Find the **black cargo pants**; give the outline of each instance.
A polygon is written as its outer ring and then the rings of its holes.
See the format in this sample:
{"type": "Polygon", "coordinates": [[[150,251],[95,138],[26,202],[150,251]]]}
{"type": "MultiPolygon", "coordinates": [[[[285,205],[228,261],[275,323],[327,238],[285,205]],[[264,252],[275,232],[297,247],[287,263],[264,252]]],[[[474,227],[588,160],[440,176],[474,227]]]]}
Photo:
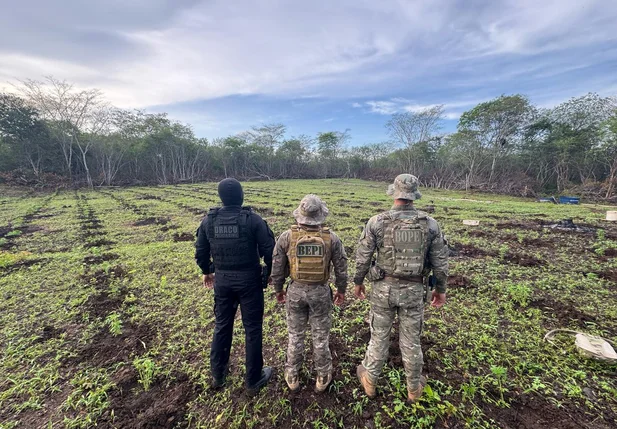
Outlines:
{"type": "Polygon", "coordinates": [[[246,384],[250,387],[254,386],[260,379],[263,365],[262,346],[262,329],[264,309],[264,295],[260,280],[260,271],[220,271],[215,274],[214,290],[215,298],[215,327],[210,356],[211,370],[213,377],[219,379],[225,376],[225,372],[228,365],[232,341],[234,321],[238,305],[241,307],[241,314],[245,332],[246,376],[246,384]]]}

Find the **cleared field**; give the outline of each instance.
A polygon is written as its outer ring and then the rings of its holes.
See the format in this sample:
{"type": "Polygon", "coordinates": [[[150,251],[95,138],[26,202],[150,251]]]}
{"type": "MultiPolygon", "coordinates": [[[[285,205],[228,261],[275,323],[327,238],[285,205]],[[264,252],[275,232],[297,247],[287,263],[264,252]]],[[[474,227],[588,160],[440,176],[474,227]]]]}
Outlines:
{"type": "MultiPolygon", "coordinates": [[[[525,428],[611,428],[617,420],[617,368],[579,356],[570,337],[557,337],[558,348],[541,340],[551,328],[571,328],[617,340],[617,224],[604,221],[606,206],[559,206],[490,195],[470,195],[427,190],[417,206],[435,205],[434,215],[448,235],[452,253],[447,306],[427,311],[423,342],[429,386],[423,400],[412,406],[405,404],[406,390],[396,328],[378,398],[370,402],[355,379],[355,367],[362,359],[369,336],[367,301],[356,301],[349,292],[346,303],[336,311],[331,343],[335,367],[334,383],[324,395],[313,394],[314,377],[307,371],[302,374],[304,387],[297,395],[288,392],[282,375],[287,337],[283,307],[276,305],[271,288],[266,295],[264,350],[266,363],[278,368],[273,382],[254,400],[244,396],[243,335],[241,323],[236,324],[231,365],[231,386],[220,392],[209,391],[209,347],[214,323],[212,293],[201,286],[200,273],[193,260],[194,232],[208,208],[219,203],[215,184],[121,188],[41,194],[0,187],[0,428],[185,428],[260,428],[279,427],[337,428],[480,427],[525,428]],[[546,227],[570,217],[583,231],[546,227]],[[480,226],[462,226],[462,219],[479,219],[480,226]]],[[[331,213],[327,223],[342,239],[352,261],[361,226],[373,215],[391,206],[383,183],[323,180],[245,183],[246,200],[280,235],[293,221],[291,213],[305,193],[317,193],[328,203],[331,213]]]]}

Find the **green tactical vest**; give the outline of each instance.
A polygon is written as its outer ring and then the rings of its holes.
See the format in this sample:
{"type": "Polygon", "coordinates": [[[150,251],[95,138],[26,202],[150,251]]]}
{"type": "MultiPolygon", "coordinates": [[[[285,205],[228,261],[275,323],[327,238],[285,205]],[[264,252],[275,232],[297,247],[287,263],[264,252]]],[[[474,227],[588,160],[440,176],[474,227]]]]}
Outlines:
{"type": "Polygon", "coordinates": [[[393,217],[391,214],[387,214],[383,221],[383,243],[378,249],[378,253],[376,263],[387,275],[397,277],[419,276],[423,274],[429,234],[428,220],[426,214],[421,214],[408,218],[393,217]]]}

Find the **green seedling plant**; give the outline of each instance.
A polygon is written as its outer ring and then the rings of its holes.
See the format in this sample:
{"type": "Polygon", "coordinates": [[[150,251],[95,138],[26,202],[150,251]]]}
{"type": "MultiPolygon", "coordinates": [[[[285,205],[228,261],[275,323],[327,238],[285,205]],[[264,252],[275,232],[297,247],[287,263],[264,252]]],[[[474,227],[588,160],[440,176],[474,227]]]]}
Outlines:
{"type": "Polygon", "coordinates": [[[152,359],[148,357],[142,358],[135,358],[133,361],[133,365],[136,370],[138,374],[138,381],[142,386],[145,391],[149,390],[151,386],[153,381],[159,370],[156,364],[152,359]]]}
{"type": "Polygon", "coordinates": [[[120,315],[115,312],[110,314],[109,314],[105,320],[105,322],[109,328],[110,333],[115,336],[118,336],[122,334],[122,321],[120,315]]]}
{"type": "Polygon", "coordinates": [[[498,391],[500,396],[498,402],[497,400],[497,405],[504,408],[508,407],[508,403],[505,401],[504,394],[508,390],[505,386],[507,379],[507,369],[503,367],[499,366],[490,366],[491,376],[491,383],[496,387],[498,391]]]}
{"type": "Polygon", "coordinates": [[[92,427],[98,418],[109,406],[109,399],[108,392],[114,385],[103,371],[90,371],[86,370],[76,375],[71,382],[74,387],[73,391],[68,397],[63,405],[63,409],[69,411],[76,411],[79,413],[74,417],[65,416],[63,424],[68,428],[85,428],[92,427]]]}

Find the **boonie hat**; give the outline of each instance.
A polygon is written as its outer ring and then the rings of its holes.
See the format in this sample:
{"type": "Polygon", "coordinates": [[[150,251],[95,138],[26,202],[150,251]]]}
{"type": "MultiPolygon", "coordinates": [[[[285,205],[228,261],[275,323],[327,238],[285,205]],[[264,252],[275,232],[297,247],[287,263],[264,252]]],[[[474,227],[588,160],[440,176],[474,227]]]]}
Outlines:
{"type": "Polygon", "coordinates": [[[293,213],[294,217],[299,224],[312,225],[321,225],[329,213],[329,211],[325,203],[317,195],[309,194],[302,199],[298,208],[293,213]]]}
{"type": "Polygon", "coordinates": [[[416,200],[421,198],[421,194],[418,190],[418,178],[410,174],[400,174],[395,179],[393,184],[389,185],[387,192],[387,194],[391,196],[395,199],[416,200]]]}

